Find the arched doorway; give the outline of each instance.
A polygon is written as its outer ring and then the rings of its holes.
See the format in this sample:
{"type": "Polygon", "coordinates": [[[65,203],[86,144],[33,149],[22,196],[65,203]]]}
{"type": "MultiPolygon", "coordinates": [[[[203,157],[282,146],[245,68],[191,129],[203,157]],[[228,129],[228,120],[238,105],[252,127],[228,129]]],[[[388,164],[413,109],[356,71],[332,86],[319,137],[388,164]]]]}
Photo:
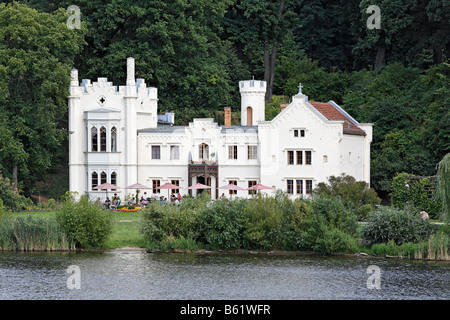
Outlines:
{"type": "Polygon", "coordinates": [[[251,107],[247,107],[247,126],[252,126],[253,124],[253,111],[251,107]]]}

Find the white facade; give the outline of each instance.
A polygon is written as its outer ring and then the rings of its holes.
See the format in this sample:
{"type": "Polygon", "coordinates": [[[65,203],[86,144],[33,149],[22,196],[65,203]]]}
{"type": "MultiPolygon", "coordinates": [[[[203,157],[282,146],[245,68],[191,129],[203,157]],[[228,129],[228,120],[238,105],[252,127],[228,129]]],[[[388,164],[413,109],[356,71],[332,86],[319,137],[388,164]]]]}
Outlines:
{"type": "MultiPolygon", "coordinates": [[[[96,83],[84,80],[79,84],[77,70],[72,70],[69,103],[69,147],[70,191],[76,191],[78,195],[89,194],[92,199],[103,198],[117,192],[122,198],[135,191],[123,188],[138,182],[149,187],[146,194],[151,195],[155,192],[167,197],[167,190],[152,189],[167,182],[180,185],[180,194],[188,193],[187,187],[199,182],[211,186],[211,196],[216,199],[223,193],[229,197],[230,191],[217,189],[232,182],[243,188],[259,183],[274,188],[269,193],[276,189],[287,191],[294,197],[307,196],[318,183],[327,181],[329,176],[345,173],[370,183],[370,145],[372,138],[372,124],[360,124],[333,102],[324,103],[308,102],[308,97],[299,92],[285,109],[271,121],[265,121],[265,101],[266,82],[257,80],[241,81],[239,85],[241,96],[241,126],[220,126],[212,119],[195,119],[187,126],[173,126],[173,114],[157,115],[157,89],[146,86],[143,79],[134,80],[134,58],[128,58],[126,86],[116,87],[105,78],[99,78],[96,83]],[[97,191],[92,188],[104,182],[115,184],[120,188],[113,191],[97,191]]],[[[248,191],[237,191],[233,196],[246,197],[250,196],[248,191]]]]}

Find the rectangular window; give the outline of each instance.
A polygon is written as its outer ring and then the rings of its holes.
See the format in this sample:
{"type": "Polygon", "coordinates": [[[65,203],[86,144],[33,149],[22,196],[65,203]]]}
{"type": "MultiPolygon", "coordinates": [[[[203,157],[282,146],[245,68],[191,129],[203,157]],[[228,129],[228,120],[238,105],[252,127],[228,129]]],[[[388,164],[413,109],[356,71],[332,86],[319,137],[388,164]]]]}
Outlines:
{"type": "Polygon", "coordinates": [[[199,145],[199,160],[201,161],[205,161],[209,159],[209,146],[207,144],[203,143],[199,145]]]}
{"type": "Polygon", "coordinates": [[[294,151],[288,151],[287,154],[287,161],[288,165],[293,165],[294,163],[294,151]]]}
{"type": "Polygon", "coordinates": [[[299,135],[299,130],[294,130],[294,137],[298,137],[299,135]]]}
{"type": "Polygon", "coordinates": [[[312,192],[312,180],[308,180],[304,181],[306,182],[306,194],[311,194],[312,192]]]}
{"type": "Polygon", "coordinates": [[[160,180],[152,180],[152,190],[153,194],[159,193],[160,191],[160,190],[156,188],[160,187],[160,180]]]}
{"type": "Polygon", "coordinates": [[[161,157],[160,148],[162,147],[158,146],[152,146],[152,159],[160,159],[161,157]]]}
{"type": "Polygon", "coordinates": [[[310,151],[305,151],[305,164],[307,165],[311,165],[312,161],[312,152],[310,151]]]}
{"type": "Polygon", "coordinates": [[[303,193],[303,180],[296,180],[296,193],[300,195],[304,194],[303,193]]]}
{"type": "MultiPolygon", "coordinates": [[[[171,180],[171,183],[177,186],[179,186],[179,180],[171,180]]],[[[177,194],[179,193],[179,189],[172,189],[171,192],[171,194],[177,194]]]]}
{"type": "Polygon", "coordinates": [[[300,130],[300,135],[301,137],[305,137],[305,130],[300,130]]]}
{"type": "Polygon", "coordinates": [[[301,151],[296,151],[297,160],[296,164],[298,165],[302,165],[303,163],[303,152],[301,151]]]}
{"type": "Polygon", "coordinates": [[[248,158],[249,160],[256,159],[257,159],[257,146],[248,146],[248,158]]]}
{"type": "MultiPolygon", "coordinates": [[[[252,187],[257,184],[257,181],[248,181],[248,188],[252,187]]],[[[248,190],[248,193],[249,195],[256,194],[256,190],[248,190]]]]}
{"type": "Polygon", "coordinates": [[[293,180],[287,180],[287,193],[289,194],[293,194],[294,189],[293,188],[293,180]]]}
{"type": "MultiPolygon", "coordinates": [[[[233,195],[237,194],[237,190],[229,190],[229,195],[233,195]]],[[[237,185],[237,181],[235,180],[231,180],[230,179],[229,184],[232,184],[237,185]]]]}
{"type": "Polygon", "coordinates": [[[179,146],[170,146],[170,159],[173,160],[179,160],[180,157],[179,146]]]}
{"type": "Polygon", "coordinates": [[[236,145],[232,145],[234,146],[229,146],[228,149],[228,159],[236,160],[237,158],[237,150],[238,146],[236,145]]]}

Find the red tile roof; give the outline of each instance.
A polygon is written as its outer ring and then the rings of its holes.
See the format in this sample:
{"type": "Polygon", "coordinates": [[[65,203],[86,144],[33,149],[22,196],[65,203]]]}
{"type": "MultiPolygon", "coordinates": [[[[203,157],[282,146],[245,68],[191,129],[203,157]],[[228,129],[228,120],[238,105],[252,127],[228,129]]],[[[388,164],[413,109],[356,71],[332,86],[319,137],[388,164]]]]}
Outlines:
{"type": "Polygon", "coordinates": [[[343,133],[346,134],[364,135],[367,134],[363,130],[353,123],[351,119],[350,119],[343,113],[330,103],[324,103],[312,101],[308,102],[327,119],[330,120],[340,120],[345,121],[343,125],[343,133]]]}

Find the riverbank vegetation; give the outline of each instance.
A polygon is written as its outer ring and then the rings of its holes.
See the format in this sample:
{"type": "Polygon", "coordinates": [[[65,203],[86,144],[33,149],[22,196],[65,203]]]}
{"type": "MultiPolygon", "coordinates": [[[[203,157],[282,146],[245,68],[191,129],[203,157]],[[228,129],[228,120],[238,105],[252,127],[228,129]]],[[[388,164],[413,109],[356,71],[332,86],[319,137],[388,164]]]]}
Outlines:
{"type": "Polygon", "coordinates": [[[239,249],[260,251],[275,250],[313,252],[321,254],[345,254],[361,252],[378,256],[393,256],[414,259],[449,260],[449,225],[431,225],[429,221],[421,219],[413,208],[401,209],[382,207],[372,211],[366,220],[358,222],[358,211],[346,207],[342,198],[335,197],[331,198],[320,196],[312,200],[298,199],[292,201],[287,194],[279,192],[273,197],[258,195],[251,199],[222,200],[210,202],[206,196],[191,200],[189,214],[185,215],[183,206],[163,206],[156,204],[143,211],[142,232],[150,250],[170,251],[175,250],[192,251],[204,249],[211,250],[235,250],[239,249]]]}
{"type": "Polygon", "coordinates": [[[415,207],[408,201],[395,207],[379,206],[380,200],[371,189],[363,188],[361,183],[348,176],[330,177],[329,182],[318,185],[310,199],[294,199],[280,190],[273,195],[256,194],[250,199],[228,199],[212,201],[205,192],[196,198],[186,198],[178,205],[154,203],[135,212],[125,212],[109,210],[83,196],[79,202],[68,196],[54,211],[20,212],[10,213],[0,201],[0,250],[43,251],[87,249],[106,249],[132,246],[162,251],[234,250],[303,252],[328,255],[364,253],[376,256],[431,260],[449,260],[450,228],[442,219],[438,224],[434,224],[418,215],[421,209],[415,207]]]}

